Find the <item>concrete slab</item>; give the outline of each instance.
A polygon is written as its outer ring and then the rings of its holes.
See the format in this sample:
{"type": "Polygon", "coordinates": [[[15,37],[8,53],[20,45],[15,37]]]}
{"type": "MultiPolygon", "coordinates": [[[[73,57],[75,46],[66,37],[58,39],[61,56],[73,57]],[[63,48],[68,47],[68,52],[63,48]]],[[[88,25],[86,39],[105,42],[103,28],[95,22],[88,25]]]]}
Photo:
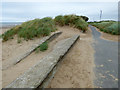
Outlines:
{"type": "Polygon", "coordinates": [[[58,42],[54,47],[53,51],[50,53],[45,57],[41,60],[40,61],[39,63],[35,65],[22,75],[19,77],[5,88],[37,88],[43,81],[55,66],[58,62],[68,51],[77,40],[78,40],[79,36],[80,35],[76,35],[72,37],[58,42]]]}
{"type": "Polygon", "coordinates": [[[18,57],[14,59],[16,60],[9,60],[12,61],[11,64],[10,64],[7,66],[1,69],[4,70],[18,63],[29,55],[41,44],[47,41],[51,41],[61,34],[63,32],[57,31],[59,32],[55,32],[50,35],[51,36],[46,36],[37,43],[32,46],[31,49],[27,50],[25,53],[21,53],[23,54],[18,57]]]}

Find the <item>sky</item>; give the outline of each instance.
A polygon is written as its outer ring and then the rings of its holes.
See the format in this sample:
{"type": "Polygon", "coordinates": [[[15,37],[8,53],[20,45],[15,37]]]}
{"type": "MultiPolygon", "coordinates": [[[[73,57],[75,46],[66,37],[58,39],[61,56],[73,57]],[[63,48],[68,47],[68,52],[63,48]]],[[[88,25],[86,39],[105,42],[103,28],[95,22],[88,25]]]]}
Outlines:
{"type": "Polygon", "coordinates": [[[31,0],[27,1],[23,0],[18,1],[16,0],[11,0],[11,1],[6,0],[2,2],[2,22],[21,22],[31,20],[37,18],[49,17],[53,17],[53,18],[58,15],[62,15],[71,14],[81,15],[89,17],[89,21],[95,21],[100,20],[100,10],[102,10],[102,20],[118,20],[118,2],[116,1],[103,2],[106,0],[104,0],[102,2],[98,0],[97,2],[93,1],[91,2],[86,0],[82,1],[75,0],[71,1],[72,0],[66,1],[60,0],[59,2],[54,0],[55,1],[50,1],[50,0],[45,2],[41,1],[31,0]]]}

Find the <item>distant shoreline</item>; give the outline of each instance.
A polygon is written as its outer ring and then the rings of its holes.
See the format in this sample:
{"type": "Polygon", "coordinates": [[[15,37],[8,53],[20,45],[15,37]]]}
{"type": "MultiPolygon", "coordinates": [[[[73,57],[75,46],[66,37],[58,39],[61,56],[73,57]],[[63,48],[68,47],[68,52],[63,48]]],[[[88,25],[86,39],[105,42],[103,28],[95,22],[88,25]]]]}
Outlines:
{"type": "Polygon", "coordinates": [[[0,28],[4,29],[14,27],[14,26],[22,24],[24,22],[1,22],[0,24],[0,28]]]}
{"type": "Polygon", "coordinates": [[[24,22],[0,22],[0,30],[2,30],[2,34],[9,30],[11,28],[17,25],[19,25],[23,23],[24,22]]]}

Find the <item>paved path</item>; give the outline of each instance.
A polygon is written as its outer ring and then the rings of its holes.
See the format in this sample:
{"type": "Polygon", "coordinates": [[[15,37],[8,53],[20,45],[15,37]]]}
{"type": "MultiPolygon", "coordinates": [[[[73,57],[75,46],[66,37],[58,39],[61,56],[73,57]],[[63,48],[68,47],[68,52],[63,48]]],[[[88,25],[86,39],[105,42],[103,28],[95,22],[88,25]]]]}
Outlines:
{"type": "Polygon", "coordinates": [[[96,30],[96,28],[90,25],[89,27],[90,27],[92,31],[93,37],[95,41],[93,44],[93,47],[95,51],[95,64],[96,66],[94,70],[95,70],[95,74],[96,78],[94,82],[94,83],[96,87],[109,88],[117,88],[118,86],[118,42],[115,42],[101,39],[101,37],[100,39],[101,33],[96,30]]]}

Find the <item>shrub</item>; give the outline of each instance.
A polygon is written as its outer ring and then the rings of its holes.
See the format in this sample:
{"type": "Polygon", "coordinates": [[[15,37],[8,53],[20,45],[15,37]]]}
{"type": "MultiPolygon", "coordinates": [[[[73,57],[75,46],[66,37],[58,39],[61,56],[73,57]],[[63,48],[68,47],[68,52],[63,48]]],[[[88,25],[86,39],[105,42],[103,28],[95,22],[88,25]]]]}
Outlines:
{"type": "Polygon", "coordinates": [[[87,29],[88,25],[82,18],[78,20],[77,20],[75,24],[75,27],[81,30],[83,30],[84,33],[87,29]]]}
{"type": "Polygon", "coordinates": [[[42,43],[38,48],[37,47],[35,51],[36,51],[37,54],[39,51],[44,51],[48,49],[48,42],[46,42],[42,43]]]}
{"type": "Polygon", "coordinates": [[[44,42],[44,43],[40,45],[40,51],[44,51],[48,49],[48,42],[44,42]]]}
{"type": "Polygon", "coordinates": [[[24,38],[26,40],[32,39],[36,37],[45,36],[47,36],[51,34],[49,33],[56,31],[56,28],[54,20],[50,17],[45,17],[47,18],[40,19],[36,19],[22,23],[23,24],[14,27],[6,32],[2,35],[3,41],[7,41],[8,40],[16,34],[19,36],[17,37],[24,38]]]}
{"type": "Polygon", "coordinates": [[[80,16],[86,21],[90,20],[89,19],[89,18],[85,16],[80,16]]]}
{"type": "Polygon", "coordinates": [[[36,52],[43,51],[44,51],[48,49],[48,42],[45,42],[41,44],[36,50],[36,52]]]}
{"type": "Polygon", "coordinates": [[[104,31],[101,27],[100,31],[104,31]]]}
{"type": "Polygon", "coordinates": [[[86,20],[84,20],[83,17],[86,18],[88,18],[83,16],[81,17],[82,16],[72,15],[63,15],[65,16],[60,15],[58,16],[56,16],[54,20],[55,21],[57,25],[64,26],[65,25],[74,26],[79,29],[84,31],[82,32],[85,32],[87,29],[88,25],[88,23],[84,21],[86,20]]]}
{"type": "Polygon", "coordinates": [[[16,34],[18,37],[19,38],[24,38],[26,40],[30,40],[36,37],[46,36],[50,35],[50,33],[55,31],[57,30],[56,28],[56,24],[62,26],[66,25],[73,26],[81,30],[83,30],[84,33],[86,31],[88,26],[87,22],[84,21],[87,21],[88,18],[84,16],[70,15],[64,15],[66,16],[58,15],[60,16],[56,16],[55,19],[50,18],[52,17],[47,17],[40,19],[36,19],[25,22],[20,25],[18,25],[12,28],[3,34],[2,35],[3,41],[6,41],[12,38],[14,38],[12,37],[16,34]]]}
{"type": "Polygon", "coordinates": [[[0,35],[0,39],[1,38],[4,36],[0,35]]]}
{"type": "Polygon", "coordinates": [[[11,39],[16,32],[17,31],[15,31],[12,29],[11,29],[7,31],[2,35],[3,41],[8,41],[6,40],[11,39]]]}
{"type": "Polygon", "coordinates": [[[118,28],[118,22],[112,21],[100,21],[102,22],[97,22],[89,23],[92,25],[97,27],[98,28],[102,31],[106,33],[109,33],[115,35],[120,35],[118,28]]]}
{"type": "Polygon", "coordinates": [[[56,16],[54,20],[57,25],[64,26],[65,24],[64,17],[61,15],[57,16],[56,16]]]}

